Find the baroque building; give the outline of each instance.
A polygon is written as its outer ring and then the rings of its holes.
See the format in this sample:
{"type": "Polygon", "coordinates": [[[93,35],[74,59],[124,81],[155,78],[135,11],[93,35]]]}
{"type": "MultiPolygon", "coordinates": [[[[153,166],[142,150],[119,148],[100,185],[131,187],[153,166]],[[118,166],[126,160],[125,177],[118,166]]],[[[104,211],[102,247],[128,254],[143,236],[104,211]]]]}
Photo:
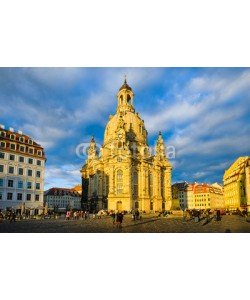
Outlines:
{"type": "Polygon", "coordinates": [[[120,88],[117,95],[117,107],[115,115],[110,115],[104,134],[104,139],[102,147],[98,148],[93,137],[90,143],[87,160],[81,170],[83,191],[82,196],[82,203],[84,208],[92,210],[106,209],[110,210],[129,211],[133,209],[137,209],[148,212],[153,211],[161,211],[170,209],[171,205],[171,173],[172,167],[166,155],[166,151],[162,135],[163,134],[159,133],[154,153],[150,149],[148,143],[148,134],[143,120],[135,110],[134,105],[134,92],[125,80],[124,84],[120,88]]]}
{"type": "Polygon", "coordinates": [[[38,214],[42,213],[44,209],[43,202],[45,170],[45,165],[46,159],[43,147],[28,136],[19,131],[15,132],[13,128],[5,129],[5,126],[0,125],[0,210],[16,210],[17,213],[25,213],[38,214]]]}
{"type": "Polygon", "coordinates": [[[224,187],[224,193],[225,207],[230,210],[243,209],[250,210],[250,159],[249,155],[244,157],[239,157],[225,172],[223,177],[224,187]]]}
{"type": "Polygon", "coordinates": [[[172,193],[173,203],[174,209],[178,209],[178,205],[182,210],[189,209],[205,210],[208,209],[224,209],[223,187],[217,183],[212,184],[210,185],[206,183],[196,183],[179,182],[181,183],[176,183],[172,185],[172,193]]]}

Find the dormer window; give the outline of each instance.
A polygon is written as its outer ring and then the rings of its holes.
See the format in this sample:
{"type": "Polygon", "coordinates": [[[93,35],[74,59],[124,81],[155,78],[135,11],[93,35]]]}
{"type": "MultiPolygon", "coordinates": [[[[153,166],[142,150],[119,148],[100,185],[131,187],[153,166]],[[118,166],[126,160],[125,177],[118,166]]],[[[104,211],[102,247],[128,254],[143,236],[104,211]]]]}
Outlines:
{"type": "Polygon", "coordinates": [[[6,137],[6,132],[2,131],[1,130],[1,135],[2,137],[6,137]]]}
{"type": "Polygon", "coordinates": [[[3,149],[4,148],[6,147],[6,143],[5,142],[1,142],[0,145],[3,149]]]}
{"type": "Polygon", "coordinates": [[[24,142],[24,138],[23,137],[19,137],[19,141],[23,143],[24,142]]]}
{"type": "Polygon", "coordinates": [[[14,140],[15,139],[15,135],[13,134],[11,134],[10,137],[10,139],[14,140]]]}
{"type": "Polygon", "coordinates": [[[29,148],[29,152],[30,154],[34,154],[34,149],[33,148],[29,148]]]}
{"type": "Polygon", "coordinates": [[[12,150],[16,150],[16,145],[11,143],[10,146],[11,151],[12,150]]]}
{"type": "Polygon", "coordinates": [[[31,144],[32,146],[33,142],[32,140],[31,140],[29,140],[29,144],[31,144]]]}

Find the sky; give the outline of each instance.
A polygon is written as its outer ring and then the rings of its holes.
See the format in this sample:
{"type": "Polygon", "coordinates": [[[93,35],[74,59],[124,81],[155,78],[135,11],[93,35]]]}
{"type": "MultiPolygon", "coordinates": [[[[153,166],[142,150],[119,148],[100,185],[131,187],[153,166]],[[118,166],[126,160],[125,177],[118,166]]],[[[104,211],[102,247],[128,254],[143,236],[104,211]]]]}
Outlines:
{"type": "Polygon", "coordinates": [[[175,148],[175,158],[170,159],[173,166],[172,181],[205,182],[210,183],[217,182],[222,183],[223,173],[237,157],[250,155],[250,68],[0,68],[0,124],[22,131],[44,147],[47,159],[46,168],[45,188],[56,187],[71,187],[81,182],[80,170],[85,158],[76,154],[76,149],[79,144],[89,142],[93,134],[98,144],[102,144],[105,126],[110,115],[115,113],[117,102],[116,95],[126,76],[128,83],[135,93],[134,104],[136,110],[144,120],[149,136],[149,145],[153,147],[159,131],[162,132],[166,146],[171,146],[175,148]]]}

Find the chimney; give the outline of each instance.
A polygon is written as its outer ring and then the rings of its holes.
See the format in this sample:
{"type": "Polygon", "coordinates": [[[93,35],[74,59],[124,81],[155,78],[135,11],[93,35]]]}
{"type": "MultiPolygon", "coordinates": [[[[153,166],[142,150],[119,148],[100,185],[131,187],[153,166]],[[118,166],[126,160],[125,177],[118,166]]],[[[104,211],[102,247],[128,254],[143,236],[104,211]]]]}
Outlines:
{"type": "Polygon", "coordinates": [[[14,128],[10,127],[9,130],[10,132],[14,132],[14,128]]]}
{"type": "Polygon", "coordinates": [[[5,129],[5,126],[1,124],[0,125],[0,129],[5,129]]]}
{"type": "Polygon", "coordinates": [[[24,133],[22,131],[18,130],[18,134],[22,135],[24,133]]]}

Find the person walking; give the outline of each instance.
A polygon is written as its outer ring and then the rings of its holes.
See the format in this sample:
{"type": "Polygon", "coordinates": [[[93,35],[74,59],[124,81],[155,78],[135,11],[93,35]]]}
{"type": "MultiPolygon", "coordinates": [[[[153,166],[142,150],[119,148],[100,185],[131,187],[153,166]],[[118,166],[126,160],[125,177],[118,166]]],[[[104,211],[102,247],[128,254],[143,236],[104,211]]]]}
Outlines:
{"type": "Polygon", "coordinates": [[[113,226],[114,224],[115,226],[116,216],[115,212],[113,212],[111,214],[113,226]]]}
{"type": "Polygon", "coordinates": [[[70,220],[70,211],[67,211],[66,214],[66,220],[70,220]]]}
{"type": "Polygon", "coordinates": [[[139,210],[136,210],[135,214],[136,216],[136,220],[139,220],[139,216],[140,216],[139,210]]]}
{"type": "Polygon", "coordinates": [[[134,209],[132,212],[132,218],[134,222],[136,219],[136,213],[134,209]]]}
{"type": "Polygon", "coordinates": [[[15,211],[12,211],[10,215],[10,222],[16,222],[16,215],[15,211]]]}
{"type": "Polygon", "coordinates": [[[199,221],[199,211],[195,210],[194,211],[194,219],[195,223],[198,223],[199,221]]]}
{"type": "Polygon", "coordinates": [[[186,222],[187,220],[187,212],[185,208],[183,211],[183,222],[186,222]]]}
{"type": "Polygon", "coordinates": [[[3,221],[4,217],[3,213],[0,211],[0,223],[3,221]]]}
{"type": "Polygon", "coordinates": [[[123,218],[123,214],[120,212],[118,212],[117,215],[117,227],[120,228],[122,227],[123,218]]]}
{"type": "Polygon", "coordinates": [[[216,213],[216,221],[220,221],[221,219],[221,215],[220,210],[217,210],[216,213]]]}

